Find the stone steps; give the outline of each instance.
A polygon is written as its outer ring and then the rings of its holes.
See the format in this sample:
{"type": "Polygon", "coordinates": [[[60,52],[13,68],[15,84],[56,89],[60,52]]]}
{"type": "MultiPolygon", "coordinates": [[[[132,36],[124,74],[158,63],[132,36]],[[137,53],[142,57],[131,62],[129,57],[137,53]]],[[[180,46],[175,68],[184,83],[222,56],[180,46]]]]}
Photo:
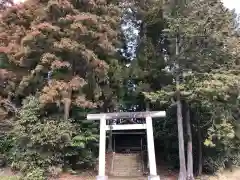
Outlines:
{"type": "Polygon", "coordinates": [[[139,177],[128,177],[130,176],[124,177],[116,177],[113,176],[109,177],[109,180],[147,180],[147,177],[141,177],[143,176],[139,177]]]}
{"type": "Polygon", "coordinates": [[[126,177],[140,177],[143,175],[142,170],[141,156],[140,153],[132,153],[128,154],[122,153],[117,153],[114,155],[114,159],[113,170],[111,174],[113,176],[121,178],[126,177]]]}

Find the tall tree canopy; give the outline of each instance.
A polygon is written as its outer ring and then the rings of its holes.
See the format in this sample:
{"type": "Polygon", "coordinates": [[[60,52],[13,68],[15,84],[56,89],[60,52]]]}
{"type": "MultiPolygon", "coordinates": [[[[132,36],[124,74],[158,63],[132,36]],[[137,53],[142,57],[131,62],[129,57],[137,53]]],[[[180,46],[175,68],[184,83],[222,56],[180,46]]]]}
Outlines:
{"type": "MultiPolygon", "coordinates": [[[[161,52],[162,56],[166,61],[165,70],[167,67],[167,72],[175,76],[172,72],[176,66],[176,59],[180,67],[181,79],[181,99],[189,104],[191,109],[193,127],[199,128],[193,128],[197,138],[197,132],[201,130],[202,138],[207,140],[203,143],[207,146],[204,151],[209,150],[209,146],[216,147],[211,150],[221,158],[231,159],[231,156],[236,157],[236,148],[239,147],[239,141],[237,137],[236,124],[239,118],[239,69],[239,44],[234,42],[239,41],[239,33],[234,14],[226,9],[220,1],[206,1],[194,0],[185,5],[174,1],[169,1],[165,4],[158,2],[149,12],[150,20],[145,23],[152,25],[163,22],[168,22],[162,26],[162,30],[149,35],[152,39],[152,44],[158,44],[153,52],[161,52]],[[175,43],[173,38],[177,36],[178,32],[180,37],[180,54],[175,56],[175,43]],[[163,19],[158,16],[154,18],[154,15],[162,11],[163,19]],[[201,125],[197,125],[199,120],[201,125]]],[[[149,93],[145,93],[145,96],[157,104],[166,104],[171,105],[176,96],[175,91],[175,85],[170,83],[149,93]]],[[[211,164],[218,158],[215,156],[204,154],[204,166],[212,170],[216,167],[224,166],[224,160],[221,159],[222,163],[216,164],[211,164]]],[[[164,127],[168,129],[168,125],[159,123],[157,132],[163,137],[170,138],[164,131],[160,133],[164,127]]],[[[156,70],[156,66],[151,66],[149,72],[156,70]]],[[[172,122],[168,122],[169,128],[172,128],[172,122]]],[[[195,143],[194,148],[200,146],[195,143]]],[[[149,80],[149,85],[153,82],[149,80]]],[[[166,131],[174,132],[170,129],[166,131]]],[[[174,83],[174,77],[171,82],[174,83]]],[[[137,63],[140,60],[136,59],[137,63]]]]}
{"type": "MultiPolygon", "coordinates": [[[[99,109],[105,111],[113,105],[122,82],[121,77],[113,73],[121,73],[123,65],[118,59],[118,50],[121,46],[121,31],[120,27],[121,11],[115,1],[97,0],[84,1],[54,0],[45,1],[29,0],[21,4],[14,5],[1,12],[0,23],[0,96],[3,103],[7,103],[21,110],[16,112],[17,119],[13,132],[16,142],[13,148],[16,156],[13,157],[14,166],[25,170],[36,166],[45,167],[46,165],[63,164],[67,157],[69,161],[78,161],[77,157],[82,157],[81,162],[94,163],[89,160],[93,147],[88,142],[96,141],[97,130],[91,124],[82,122],[86,111],[99,109]],[[22,106],[22,100],[30,95],[22,106]],[[86,147],[84,152],[77,149],[86,147]],[[38,162],[32,159],[38,157],[38,162]],[[56,139],[57,133],[60,139],[56,139]],[[28,159],[29,155],[33,158],[28,159]]],[[[4,110],[10,111],[7,105],[4,110]]]]}
{"type": "MultiPolygon", "coordinates": [[[[120,109],[130,111],[145,111],[148,106],[154,110],[167,110],[167,115],[165,121],[157,121],[154,125],[157,149],[164,160],[169,161],[174,165],[178,165],[177,111],[176,102],[181,103],[183,122],[184,138],[189,145],[193,144],[194,166],[200,173],[203,164],[204,170],[215,171],[221,167],[225,167],[225,162],[231,160],[236,164],[240,164],[239,148],[240,128],[239,122],[240,64],[239,30],[235,14],[224,7],[220,0],[190,0],[186,1],[136,0],[129,1],[101,0],[28,0],[21,4],[9,6],[12,1],[0,1],[0,119],[14,118],[13,132],[9,134],[8,139],[1,140],[2,145],[8,143],[4,151],[14,152],[9,156],[13,166],[24,171],[29,170],[33,172],[50,172],[51,166],[75,165],[79,163],[87,165],[95,163],[94,158],[96,151],[97,133],[96,125],[84,121],[86,112],[115,111],[120,109]],[[176,36],[178,36],[179,53],[176,53],[176,36]],[[176,86],[176,80],[179,80],[180,86],[176,86]],[[37,170],[30,167],[43,168],[37,170]]],[[[190,179],[193,179],[190,167],[190,179]]]]}
{"type": "Polygon", "coordinates": [[[2,13],[1,22],[1,54],[6,58],[1,61],[7,60],[9,68],[0,69],[7,79],[7,75],[17,77],[9,83],[5,82],[5,92],[14,96],[25,97],[30,94],[40,93],[40,99],[43,104],[62,103],[66,103],[67,99],[71,99],[72,105],[80,107],[91,107],[99,105],[112,94],[111,90],[107,90],[111,80],[108,73],[111,69],[110,64],[117,64],[115,57],[119,43],[118,39],[120,35],[119,28],[119,16],[120,10],[113,2],[107,1],[32,1],[27,1],[25,3],[13,6],[2,13]]]}

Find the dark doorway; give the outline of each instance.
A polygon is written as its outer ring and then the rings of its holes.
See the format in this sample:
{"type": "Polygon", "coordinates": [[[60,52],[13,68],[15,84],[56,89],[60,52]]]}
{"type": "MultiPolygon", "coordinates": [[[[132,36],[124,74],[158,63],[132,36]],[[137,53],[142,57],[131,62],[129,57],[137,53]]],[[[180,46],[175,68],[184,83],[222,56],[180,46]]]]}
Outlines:
{"type": "Polygon", "coordinates": [[[126,153],[139,152],[143,150],[146,145],[146,136],[145,132],[141,131],[137,132],[139,131],[130,132],[132,131],[121,131],[123,132],[117,131],[119,132],[113,132],[113,150],[117,153],[126,153]]]}

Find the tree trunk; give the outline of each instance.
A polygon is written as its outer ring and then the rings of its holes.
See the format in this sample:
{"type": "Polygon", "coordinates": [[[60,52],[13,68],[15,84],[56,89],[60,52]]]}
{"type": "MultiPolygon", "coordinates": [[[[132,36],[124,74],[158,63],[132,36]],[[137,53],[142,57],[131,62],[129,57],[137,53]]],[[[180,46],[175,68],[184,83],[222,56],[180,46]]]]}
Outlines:
{"type": "Polygon", "coordinates": [[[184,141],[183,132],[182,111],[182,105],[180,99],[180,92],[177,92],[177,115],[178,129],[178,133],[179,149],[179,153],[180,169],[179,176],[178,180],[186,180],[186,167],[185,158],[184,141]]]}
{"type": "MultiPolygon", "coordinates": [[[[176,69],[177,69],[176,76],[176,96],[177,110],[177,114],[178,132],[179,150],[179,155],[180,167],[179,176],[178,180],[186,180],[186,169],[185,154],[184,145],[183,128],[183,124],[182,111],[182,107],[180,95],[180,90],[179,83],[180,85],[179,74],[179,64],[178,59],[175,65],[177,66],[176,69]]],[[[177,35],[176,40],[176,56],[180,55],[179,54],[179,38],[177,35]]]]}
{"type": "Polygon", "coordinates": [[[64,92],[63,95],[64,109],[64,120],[67,121],[69,117],[69,112],[71,107],[72,99],[71,101],[72,94],[72,90],[68,91],[70,92],[64,92]]]}
{"type": "MultiPolygon", "coordinates": [[[[111,152],[113,152],[113,148],[111,147],[113,147],[112,140],[113,138],[112,133],[112,129],[110,129],[109,133],[108,146],[108,150],[106,151],[111,152]]],[[[109,125],[112,125],[112,120],[107,121],[109,122],[109,125]]],[[[111,112],[109,110],[109,108],[107,112],[111,112]]]]}
{"type": "Polygon", "coordinates": [[[190,110],[188,105],[186,102],[185,106],[186,104],[186,117],[187,133],[188,137],[187,150],[187,180],[194,180],[193,169],[193,162],[192,145],[192,136],[191,125],[190,114],[190,110]]]}
{"type": "Polygon", "coordinates": [[[197,120],[197,129],[198,133],[197,131],[198,139],[198,167],[197,176],[201,176],[202,174],[202,138],[201,134],[200,121],[198,117],[197,120]]]}

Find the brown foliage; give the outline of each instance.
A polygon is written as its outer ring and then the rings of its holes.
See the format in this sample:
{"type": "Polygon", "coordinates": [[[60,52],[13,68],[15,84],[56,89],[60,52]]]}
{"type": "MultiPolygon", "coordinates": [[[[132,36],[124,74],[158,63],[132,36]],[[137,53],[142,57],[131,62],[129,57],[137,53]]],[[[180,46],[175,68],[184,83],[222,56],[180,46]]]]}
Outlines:
{"type": "MultiPolygon", "coordinates": [[[[24,67],[26,74],[19,76],[17,71],[13,71],[11,76],[18,76],[19,81],[15,82],[15,95],[19,94],[26,95],[40,91],[40,99],[43,104],[60,102],[64,100],[64,92],[71,96],[70,98],[74,105],[85,107],[94,107],[94,103],[90,102],[86,97],[93,97],[90,99],[97,102],[103,88],[100,84],[108,79],[108,66],[107,59],[111,58],[115,53],[119,34],[118,30],[120,10],[114,5],[105,0],[76,1],[62,0],[51,0],[47,1],[37,0],[29,0],[24,3],[7,8],[2,14],[0,18],[0,52],[6,54],[8,60],[12,66],[19,67],[24,67]],[[83,92],[82,88],[86,85],[95,88],[87,92],[83,92]],[[47,77],[47,73],[52,71],[51,81],[47,77]],[[44,87],[39,90],[38,87],[44,87]]],[[[0,69],[1,79],[5,79],[10,75],[8,70],[0,69]]]]}

